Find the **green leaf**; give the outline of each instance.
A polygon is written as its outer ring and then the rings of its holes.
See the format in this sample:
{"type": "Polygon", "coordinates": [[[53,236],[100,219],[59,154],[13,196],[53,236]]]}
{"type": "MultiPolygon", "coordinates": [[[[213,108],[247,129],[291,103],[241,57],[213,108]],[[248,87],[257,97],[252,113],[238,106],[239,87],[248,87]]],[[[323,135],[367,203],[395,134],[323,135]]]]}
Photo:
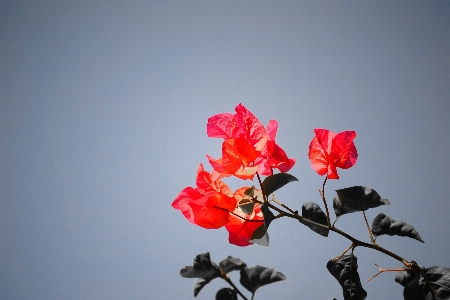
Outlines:
{"type": "Polygon", "coordinates": [[[221,288],[217,293],[215,299],[218,300],[237,300],[237,293],[232,290],[233,289],[227,288],[221,288]]]}
{"type": "Polygon", "coordinates": [[[262,185],[263,190],[266,195],[267,196],[271,194],[278,189],[290,182],[297,181],[298,181],[298,179],[292,175],[291,175],[287,173],[279,173],[267,177],[263,180],[262,185]]]}
{"type": "Polygon", "coordinates": [[[392,236],[394,235],[410,237],[424,243],[420,235],[412,226],[401,220],[395,220],[391,218],[383,213],[379,213],[374,219],[372,225],[372,232],[375,239],[379,236],[385,234],[392,236]]]}
{"type": "Polygon", "coordinates": [[[338,217],[344,214],[351,213],[358,211],[364,211],[370,208],[374,208],[383,205],[389,205],[390,201],[387,199],[382,199],[376,191],[369,187],[359,186],[352,187],[336,190],[337,194],[333,200],[333,207],[337,217],[338,217]]]}
{"type": "Polygon", "coordinates": [[[231,256],[228,256],[228,257],[222,260],[219,264],[220,269],[228,273],[235,270],[240,270],[246,267],[246,265],[240,258],[236,258],[231,256]]]}
{"type": "Polygon", "coordinates": [[[363,300],[367,297],[367,293],[362,287],[359,275],[357,271],[357,260],[356,256],[352,255],[345,255],[336,261],[332,259],[328,262],[326,266],[330,273],[337,279],[343,290],[344,300],[363,300]]]}
{"type": "MultiPolygon", "coordinates": [[[[302,209],[302,217],[317,223],[327,226],[327,219],[326,215],[322,210],[318,204],[313,202],[307,202],[303,204],[302,209]]],[[[324,228],[319,227],[315,225],[309,224],[306,223],[305,225],[315,232],[323,236],[327,237],[329,233],[329,230],[324,228]]]]}
{"type": "Polygon", "coordinates": [[[249,291],[254,294],[257,289],[262,286],[279,281],[287,281],[286,277],[283,273],[279,272],[274,269],[259,265],[256,265],[250,268],[245,268],[241,270],[240,275],[241,273],[240,283],[249,291]]]}

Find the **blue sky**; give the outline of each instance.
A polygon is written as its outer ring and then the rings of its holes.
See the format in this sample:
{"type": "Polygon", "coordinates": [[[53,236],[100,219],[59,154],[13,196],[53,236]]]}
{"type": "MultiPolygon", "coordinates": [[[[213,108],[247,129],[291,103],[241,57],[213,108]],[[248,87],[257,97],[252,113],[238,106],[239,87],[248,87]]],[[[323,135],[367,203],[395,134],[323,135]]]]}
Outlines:
{"type": "MultiPolygon", "coordinates": [[[[262,264],[283,272],[289,280],[261,288],[254,299],[342,299],[342,290],[325,268],[327,261],[344,250],[350,243],[339,236],[322,237],[292,220],[277,219],[270,227],[271,247],[254,246],[241,248],[228,244],[226,230],[206,230],[190,224],[170,204],[184,187],[194,185],[197,166],[201,162],[208,166],[205,154],[220,156],[220,141],[206,138],[206,118],[221,112],[231,112],[241,102],[265,124],[271,119],[279,120],[277,141],[297,163],[290,173],[300,179],[277,192],[278,199],[296,210],[306,201],[321,202],[317,189],[323,181],[311,168],[306,154],[316,126],[334,131],[355,130],[359,160],[353,168],[339,172],[341,179],[327,182],[326,195],[330,202],[336,189],[357,185],[371,186],[393,204],[367,211],[370,222],[380,211],[411,224],[419,231],[426,244],[407,238],[383,236],[378,239],[379,244],[408,259],[428,267],[436,265],[450,267],[448,256],[450,149],[450,6],[449,2],[395,1],[188,1],[0,1],[0,299],[192,299],[192,280],[179,277],[179,270],[200,253],[208,251],[216,262],[230,255],[239,257],[249,265],[262,264]]],[[[384,274],[364,285],[371,299],[400,299],[403,288],[393,281],[394,274],[384,274]]],[[[400,263],[370,250],[356,248],[362,281],[377,273],[374,263],[386,268],[399,267],[400,263]]],[[[358,238],[368,240],[361,213],[342,217],[335,225],[358,238]]],[[[225,283],[215,280],[201,292],[197,299],[211,299],[225,283]]],[[[243,185],[241,181],[227,180],[233,190],[243,185]]]]}

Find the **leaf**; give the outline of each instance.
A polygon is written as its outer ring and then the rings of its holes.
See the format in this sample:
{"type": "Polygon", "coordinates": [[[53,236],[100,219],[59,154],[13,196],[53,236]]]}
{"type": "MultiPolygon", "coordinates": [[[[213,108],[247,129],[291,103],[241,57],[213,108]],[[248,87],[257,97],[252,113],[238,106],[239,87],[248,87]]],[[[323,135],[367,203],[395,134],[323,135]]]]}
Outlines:
{"type": "Polygon", "coordinates": [[[240,270],[246,267],[246,265],[240,258],[236,258],[231,256],[228,256],[228,257],[222,260],[219,264],[220,269],[228,273],[235,270],[240,270]]]}
{"type": "Polygon", "coordinates": [[[193,291],[194,297],[196,297],[205,285],[209,283],[212,280],[210,279],[197,278],[194,283],[193,287],[193,291]]]}
{"type": "Polygon", "coordinates": [[[298,179],[292,175],[291,175],[287,173],[279,173],[267,177],[263,180],[262,185],[263,190],[266,196],[267,196],[271,194],[278,189],[290,182],[297,181],[298,181],[298,179]]]}
{"type": "Polygon", "coordinates": [[[369,187],[359,186],[352,187],[336,190],[337,194],[333,200],[333,207],[337,217],[338,217],[344,214],[351,213],[358,211],[364,211],[370,208],[374,208],[383,205],[389,205],[390,201],[387,199],[382,199],[376,191],[369,187]]]}
{"type": "Polygon", "coordinates": [[[244,213],[248,214],[252,214],[255,203],[249,199],[241,199],[238,204],[240,208],[244,213]]]}
{"type": "Polygon", "coordinates": [[[255,190],[255,186],[252,186],[252,187],[245,190],[244,193],[246,195],[252,197],[254,194],[255,190]]]}
{"type": "Polygon", "coordinates": [[[374,219],[372,225],[372,232],[375,239],[379,236],[385,234],[392,236],[394,235],[410,237],[424,243],[420,235],[412,226],[401,220],[395,220],[391,218],[383,213],[379,213],[374,219]]]}
{"type": "MultiPolygon", "coordinates": [[[[269,234],[266,230],[264,234],[262,237],[258,238],[253,238],[248,242],[265,247],[269,247],[269,234]]],[[[263,227],[265,231],[264,225],[263,225],[257,229],[263,227]]]]}
{"type": "Polygon", "coordinates": [[[217,293],[215,299],[218,300],[238,300],[236,292],[229,288],[221,288],[217,293]]]}
{"type": "MultiPolygon", "coordinates": [[[[425,299],[422,294],[422,287],[419,285],[420,273],[416,272],[402,271],[398,271],[395,277],[395,281],[400,284],[404,287],[403,296],[404,294],[404,300],[423,300],[425,299]]],[[[403,268],[407,268],[407,266],[403,265],[403,268]]]]}
{"type": "MultiPolygon", "coordinates": [[[[427,277],[431,283],[434,290],[439,299],[442,300],[450,299],[450,269],[443,267],[436,266],[425,269],[424,270],[427,277]]],[[[426,300],[433,300],[434,298],[429,286],[426,282],[425,278],[422,276],[420,276],[419,283],[420,286],[423,286],[423,294],[426,300]]]]}
{"type": "MultiPolygon", "coordinates": [[[[322,210],[318,204],[313,202],[307,202],[303,204],[302,209],[302,217],[317,223],[327,226],[327,219],[326,215],[322,210]]],[[[310,229],[319,234],[326,237],[328,236],[329,230],[324,228],[319,227],[315,225],[305,223],[304,226],[305,225],[309,227],[310,229]]]]}
{"type": "Polygon", "coordinates": [[[272,221],[275,217],[273,213],[270,210],[266,201],[261,207],[261,212],[263,213],[264,219],[264,226],[265,226],[267,230],[269,226],[272,221]]]}
{"type": "Polygon", "coordinates": [[[245,268],[240,271],[241,276],[240,283],[249,291],[254,294],[257,289],[262,286],[279,281],[287,281],[286,277],[283,273],[279,272],[274,269],[259,265],[254,266],[249,268],[245,268]]]}
{"type": "Polygon", "coordinates": [[[338,260],[331,259],[326,266],[330,273],[337,279],[343,290],[344,300],[363,300],[367,297],[367,292],[362,287],[359,275],[357,271],[357,257],[352,255],[345,255],[338,260]]]}
{"type": "MultiPolygon", "coordinates": [[[[180,276],[187,278],[202,278],[208,282],[203,282],[197,283],[202,285],[197,292],[206,284],[213,279],[221,275],[220,268],[215,263],[210,260],[209,252],[205,252],[207,253],[200,254],[195,257],[193,261],[193,266],[187,266],[180,270],[180,276]]],[[[194,293],[195,295],[197,281],[194,285],[194,293]]]]}

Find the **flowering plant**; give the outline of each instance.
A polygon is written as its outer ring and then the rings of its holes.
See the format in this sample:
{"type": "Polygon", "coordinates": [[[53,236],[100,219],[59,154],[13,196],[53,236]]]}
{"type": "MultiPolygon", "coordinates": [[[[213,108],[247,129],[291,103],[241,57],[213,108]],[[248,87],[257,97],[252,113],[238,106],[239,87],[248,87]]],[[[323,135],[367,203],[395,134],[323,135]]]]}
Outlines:
{"type": "MultiPolygon", "coordinates": [[[[353,254],[356,247],[366,247],[383,253],[403,263],[403,268],[382,269],[369,280],[384,272],[397,272],[395,280],[404,287],[404,300],[450,299],[450,269],[443,267],[433,267],[427,268],[420,266],[414,261],[409,261],[377,244],[376,240],[380,235],[405,236],[423,242],[422,238],[412,226],[401,220],[395,220],[383,213],[377,214],[370,227],[365,214],[367,209],[390,204],[389,200],[383,198],[371,187],[355,186],[336,190],[337,194],[332,201],[336,219],[332,224],[325,194],[325,186],[328,179],[339,179],[337,168],[349,169],[357,162],[358,154],[354,142],[356,131],[332,132],[326,129],[314,129],[314,136],[309,146],[308,156],[311,162],[311,167],[321,176],[326,175],[320,192],[324,210],[316,202],[307,202],[303,204],[301,213],[288,207],[274,198],[268,199],[274,192],[290,182],[298,181],[295,177],[287,173],[294,165],[297,160],[288,157],[284,150],[275,142],[278,125],[277,121],[271,119],[265,129],[259,120],[241,104],[235,107],[236,114],[227,113],[217,114],[207,120],[207,136],[222,139],[222,155],[218,160],[206,155],[213,170],[208,173],[200,163],[196,178],[196,187],[186,187],[178,195],[172,203],[173,208],[180,210],[189,222],[208,229],[216,229],[225,227],[229,234],[229,243],[239,246],[248,246],[254,244],[269,246],[268,228],[271,222],[282,217],[289,217],[295,219],[320,235],[327,237],[330,231],[340,235],[351,241],[351,245],[340,254],[328,261],[327,268],[341,285],[344,299],[365,299],[368,293],[363,289],[358,273],[357,257],[353,254]],[[370,242],[361,241],[335,227],[336,220],[343,215],[362,211],[368,231],[370,242]],[[234,192],[221,180],[232,175],[243,180],[253,180],[256,174],[258,188],[253,185],[245,185],[234,192]],[[261,176],[266,176],[262,181],[261,176]]],[[[231,280],[227,273],[240,270],[240,284],[252,294],[251,300],[260,286],[287,279],[284,274],[268,267],[257,265],[249,268],[241,259],[229,256],[217,264],[212,262],[208,252],[195,256],[192,266],[187,266],[180,271],[180,275],[187,278],[196,278],[194,285],[194,297],[198,294],[205,285],[215,278],[222,278],[230,284],[231,288],[223,288],[217,292],[216,299],[233,300],[239,298],[248,299],[231,280]]]]}

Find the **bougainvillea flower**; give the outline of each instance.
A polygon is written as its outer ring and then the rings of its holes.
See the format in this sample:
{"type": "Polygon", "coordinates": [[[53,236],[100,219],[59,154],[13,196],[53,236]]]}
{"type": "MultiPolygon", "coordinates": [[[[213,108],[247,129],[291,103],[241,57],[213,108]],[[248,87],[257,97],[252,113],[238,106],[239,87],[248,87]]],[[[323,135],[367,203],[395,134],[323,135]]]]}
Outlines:
{"type": "MultiPolygon", "coordinates": [[[[229,243],[239,246],[247,246],[252,244],[250,241],[252,238],[254,232],[262,225],[264,221],[264,217],[259,203],[255,203],[252,214],[248,214],[244,212],[238,207],[234,210],[233,214],[230,214],[229,221],[225,226],[225,227],[229,233],[229,243]]],[[[248,196],[244,196],[244,191],[249,188],[245,187],[237,190],[234,194],[238,202],[248,196]]]]}
{"type": "Polygon", "coordinates": [[[358,156],[356,148],[353,141],[356,136],[356,131],[345,131],[337,134],[325,129],[314,129],[315,135],[309,146],[309,151],[308,155],[313,169],[321,176],[327,174],[329,179],[339,179],[337,168],[347,169],[353,166],[356,162],[358,156]]]}
{"type": "Polygon", "coordinates": [[[218,114],[213,116],[208,119],[207,128],[207,133],[208,137],[223,138],[224,140],[241,137],[258,152],[262,151],[267,141],[268,137],[263,125],[261,123],[250,111],[241,104],[240,104],[235,107],[236,114],[226,113],[218,114]]]}
{"type": "Polygon", "coordinates": [[[282,172],[286,172],[290,170],[295,164],[296,160],[292,158],[288,158],[284,150],[275,142],[278,125],[278,122],[275,120],[270,120],[267,126],[266,131],[268,135],[268,140],[264,148],[261,153],[261,155],[255,162],[256,165],[258,165],[257,173],[264,175],[273,175],[273,168],[278,168],[282,172]]]}
{"type": "Polygon", "coordinates": [[[216,172],[223,174],[223,176],[227,176],[234,175],[239,178],[244,179],[252,179],[257,170],[257,166],[254,166],[254,162],[257,157],[257,153],[253,147],[242,137],[225,140],[222,145],[222,157],[217,160],[207,155],[209,162],[216,172]]]}
{"type": "Polygon", "coordinates": [[[229,218],[230,212],[234,211],[236,207],[237,201],[226,184],[219,180],[212,180],[211,174],[205,171],[200,163],[197,175],[197,188],[187,187],[181,191],[172,204],[172,207],[181,211],[188,221],[199,226],[210,229],[215,228],[220,228],[229,222],[229,218]]]}

